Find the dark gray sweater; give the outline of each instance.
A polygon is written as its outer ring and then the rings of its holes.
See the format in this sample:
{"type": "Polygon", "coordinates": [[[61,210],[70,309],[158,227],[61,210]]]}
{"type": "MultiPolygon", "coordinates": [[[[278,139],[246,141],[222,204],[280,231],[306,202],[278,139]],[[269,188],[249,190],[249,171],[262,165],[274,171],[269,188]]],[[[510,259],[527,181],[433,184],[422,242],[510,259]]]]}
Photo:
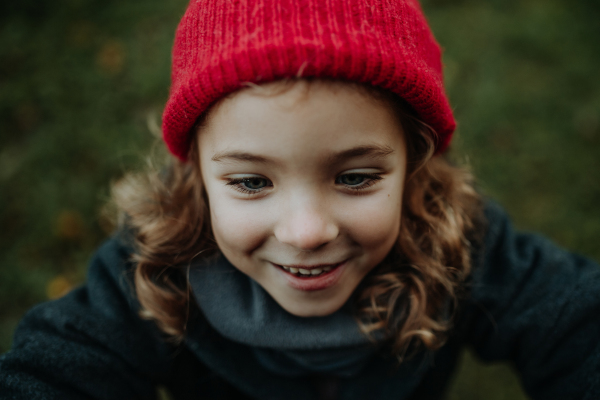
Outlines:
{"type": "MultiPolygon", "coordinates": [[[[433,355],[423,353],[399,366],[384,350],[366,358],[359,371],[329,379],[327,374],[285,374],[269,368],[263,356],[282,349],[268,347],[282,336],[278,329],[302,329],[303,321],[288,322],[283,310],[278,311],[268,299],[249,286],[249,292],[256,299],[254,315],[262,315],[259,325],[239,317],[230,323],[209,318],[214,306],[202,301],[202,278],[196,274],[191,283],[206,317],[198,313],[189,323],[187,340],[181,346],[168,345],[153,323],[138,318],[139,307],[131,286],[132,264],[128,261],[131,251],[118,235],[107,241],[99,250],[91,262],[87,284],[58,300],[39,305],[29,312],[18,327],[12,349],[0,358],[0,399],[156,399],[156,385],[167,386],[175,399],[315,399],[319,398],[360,399],[436,399],[441,397],[462,347],[470,345],[483,360],[510,360],[519,372],[523,387],[534,400],[600,399],[600,267],[588,259],[566,252],[540,236],[514,232],[505,213],[493,203],[486,207],[487,226],[483,245],[473,253],[474,271],[469,282],[469,295],[461,304],[459,318],[448,343],[433,355]],[[257,327],[264,321],[275,324],[265,326],[263,337],[257,327]],[[264,311],[256,305],[266,303],[264,311]]],[[[328,336],[333,349],[357,340],[353,334],[343,334],[339,344],[335,340],[338,330],[346,331],[347,319],[339,313],[324,322],[330,326],[312,339],[317,350],[324,346],[320,338],[328,336]]],[[[227,306],[235,308],[236,300],[231,298],[227,306]]],[[[309,340],[303,343],[304,349],[314,344],[309,340]]]]}

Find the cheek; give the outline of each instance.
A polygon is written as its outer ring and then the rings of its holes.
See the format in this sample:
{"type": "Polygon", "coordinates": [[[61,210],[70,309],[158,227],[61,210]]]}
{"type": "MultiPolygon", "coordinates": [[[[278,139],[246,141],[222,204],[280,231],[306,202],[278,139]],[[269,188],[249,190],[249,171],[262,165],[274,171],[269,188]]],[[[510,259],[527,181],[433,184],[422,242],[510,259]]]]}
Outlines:
{"type": "Polygon", "coordinates": [[[399,233],[401,214],[401,195],[394,196],[383,193],[382,195],[366,200],[359,206],[361,210],[356,210],[347,214],[346,219],[348,228],[352,233],[353,240],[359,243],[363,248],[371,251],[387,253],[396,241],[399,233]]]}
{"type": "Polygon", "coordinates": [[[266,221],[257,207],[247,207],[232,199],[228,199],[224,196],[219,196],[219,201],[210,201],[211,219],[213,233],[220,249],[227,252],[233,251],[237,253],[250,253],[264,242],[268,236],[268,229],[266,221]]]}

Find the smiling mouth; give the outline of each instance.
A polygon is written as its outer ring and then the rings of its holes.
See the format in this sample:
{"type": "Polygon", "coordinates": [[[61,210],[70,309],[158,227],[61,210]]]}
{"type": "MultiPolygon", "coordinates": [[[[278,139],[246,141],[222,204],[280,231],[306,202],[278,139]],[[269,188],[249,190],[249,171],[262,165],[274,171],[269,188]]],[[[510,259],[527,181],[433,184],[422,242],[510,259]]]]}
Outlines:
{"type": "Polygon", "coordinates": [[[298,266],[292,267],[277,265],[278,267],[291,274],[297,277],[301,277],[306,278],[316,277],[324,275],[328,273],[340,265],[342,263],[338,263],[338,264],[318,266],[319,267],[302,267],[298,266]]]}

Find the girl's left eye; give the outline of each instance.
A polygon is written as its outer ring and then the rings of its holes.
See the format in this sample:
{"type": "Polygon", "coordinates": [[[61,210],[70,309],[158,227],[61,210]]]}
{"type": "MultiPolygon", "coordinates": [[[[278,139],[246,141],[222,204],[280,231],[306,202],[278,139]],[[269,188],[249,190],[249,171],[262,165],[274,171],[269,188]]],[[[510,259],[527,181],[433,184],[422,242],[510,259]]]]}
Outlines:
{"type": "Polygon", "coordinates": [[[366,173],[349,173],[340,176],[337,178],[335,183],[344,185],[353,190],[360,190],[365,189],[373,185],[378,181],[382,179],[382,176],[378,174],[366,173]]]}
{"type": "Polygon", "coordinates": [[[256,177],[233,178],[228,180],[227,185],[233,187],[237,190],[243,193],[249,194],[253,194],[261,192],[264,188],[273,186],[272,182],[265,178],[256,176],[256,177]]]}

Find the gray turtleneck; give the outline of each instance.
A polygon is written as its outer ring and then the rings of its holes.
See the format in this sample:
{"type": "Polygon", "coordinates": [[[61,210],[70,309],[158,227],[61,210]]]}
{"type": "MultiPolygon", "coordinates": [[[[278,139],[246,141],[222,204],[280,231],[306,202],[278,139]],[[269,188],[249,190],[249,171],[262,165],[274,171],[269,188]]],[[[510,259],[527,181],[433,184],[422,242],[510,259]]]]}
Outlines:
{"type": "Polygon", "coordinates": [[[326,373],[341,376],[352,376],[359,372],[370,358],[376,353],[378,346],[370,341],[359,329],[348,304],[330,316],[305,318],[294,316],[279,306],[265,290],[253,280],[233,267],[223,255],[217,255],[192,266],[190,273],[190,282],[198,304],[207,320],[215,330],[230,340],[252,347],[255,356],[262,366],[275,373],[290,376],[299,376],[318,373],[326,373]]]}

